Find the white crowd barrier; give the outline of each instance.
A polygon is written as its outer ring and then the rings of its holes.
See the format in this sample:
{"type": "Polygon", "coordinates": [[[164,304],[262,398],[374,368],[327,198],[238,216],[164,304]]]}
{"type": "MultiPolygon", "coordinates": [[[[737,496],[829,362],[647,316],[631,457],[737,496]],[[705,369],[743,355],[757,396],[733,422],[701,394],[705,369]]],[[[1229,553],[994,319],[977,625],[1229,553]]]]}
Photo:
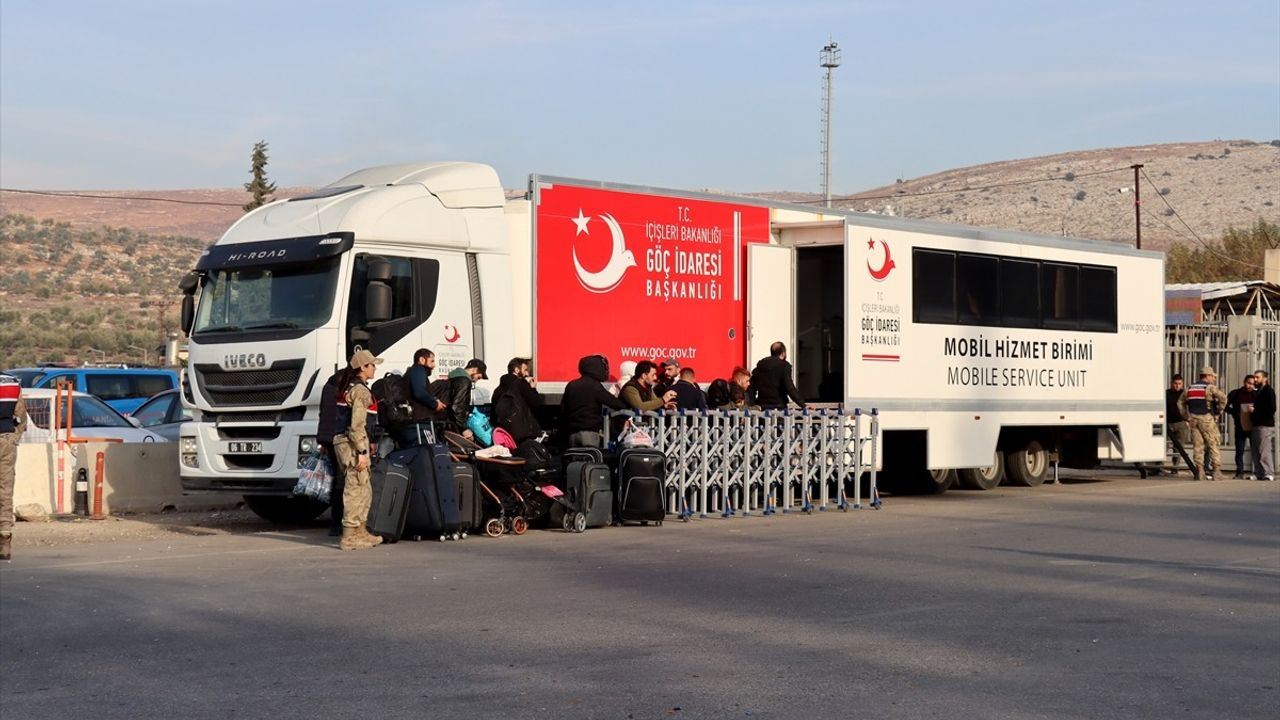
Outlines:
{"type": "Polygon", "coordinates": [[[604,437],[613,438],[624,419],[648,431],[656,448],[666,455],[667,507],[683,519],[697,517],[806,512],[863,507],[862,475],[869,475],[867,501],[873,509],[881,506],[875,482],[880,419],[876,408],[868,411],[824,408],[797,410],[614,412],[604,417],[604,437]]]}

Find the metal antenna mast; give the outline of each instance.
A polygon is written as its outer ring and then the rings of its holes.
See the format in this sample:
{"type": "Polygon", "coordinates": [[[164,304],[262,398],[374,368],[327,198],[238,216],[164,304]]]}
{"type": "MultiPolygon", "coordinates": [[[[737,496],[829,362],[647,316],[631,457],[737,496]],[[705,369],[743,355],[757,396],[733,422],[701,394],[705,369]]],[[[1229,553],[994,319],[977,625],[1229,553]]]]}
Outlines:
{"type": "Polygon", "coordinates": [[[820,66],[825,68],[825,88],[822,106],[822,129],[821,133],[822,147],[822,189],[827,207],[831,207],[831,189],[830,185],[831,173],[831,113],[832,91],[832,70],[840,65],[841,53],[836,42],[831,41],[822,50],[820,54],[820,66]]]}

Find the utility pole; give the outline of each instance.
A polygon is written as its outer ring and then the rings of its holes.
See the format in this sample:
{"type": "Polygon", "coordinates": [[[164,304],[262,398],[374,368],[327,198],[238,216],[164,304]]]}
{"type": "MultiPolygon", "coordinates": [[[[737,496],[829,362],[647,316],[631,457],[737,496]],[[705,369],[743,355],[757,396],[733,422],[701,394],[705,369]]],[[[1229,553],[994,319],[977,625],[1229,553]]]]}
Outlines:
{"type": "Polygon", "coordinates": [[[841,54],[837,44],[832,40],[822,50],[820,54],[820,66],[825,68],[825,89],[822,108],[823,117],[822,122],[822,165],[823,179],[822,186],[826,207],[831,207],[831,190],[830,186],[831,168],[831,132],[832,72],[834,68],[839,67],[841,54]]]}
{"type": "Polygon", "coordinates": [[[1135,164],[1131,166],[1134,172],[1135,216],[1136,249],[1141,249],[1141,219],[1140,196],[1140,187],[1139,176],[1140,170],[1145,166],[1142,164],[1135,164]]]}

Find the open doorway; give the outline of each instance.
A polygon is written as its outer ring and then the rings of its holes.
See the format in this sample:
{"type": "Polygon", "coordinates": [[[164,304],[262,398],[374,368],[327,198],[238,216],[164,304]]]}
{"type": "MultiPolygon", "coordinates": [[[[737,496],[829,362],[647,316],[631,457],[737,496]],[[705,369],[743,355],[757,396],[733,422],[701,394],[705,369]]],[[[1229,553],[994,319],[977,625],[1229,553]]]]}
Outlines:
{"type": "Polygon", "coordinates": [[[803,397],[810,402],[839,403],[844,401],[843,369],[844,365],[844,245],[831,245],[798,247],[796,259],[796,307],[795,325],[797,346],[791,354],[796,365],[797,387],[803,397]]]}

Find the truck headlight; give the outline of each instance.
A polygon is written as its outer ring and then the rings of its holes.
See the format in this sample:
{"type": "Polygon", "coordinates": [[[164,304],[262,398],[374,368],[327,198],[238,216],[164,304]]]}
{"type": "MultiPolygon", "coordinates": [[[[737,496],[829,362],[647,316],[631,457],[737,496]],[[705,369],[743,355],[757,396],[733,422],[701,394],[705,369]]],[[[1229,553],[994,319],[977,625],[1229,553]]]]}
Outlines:
{"type": "Polygon", "coordinates": [[[195,437],[181,437],[180,442],[180,452],[183,454],[194,454],[198,452],[197,441],[195,437]]]}
{"type": "Polygon", "coordinates": [[[300,456],[311,454],[319,451],[319,445],[315,436],[303,436],[299,438],[298,451],[300,456]]]}
{"type": "Polygon", "coordinates": [[[200,468],[198,451],[197,439],[193,437],[180,437],[180,461],[182,466],[190,468],[200,468]]]}

